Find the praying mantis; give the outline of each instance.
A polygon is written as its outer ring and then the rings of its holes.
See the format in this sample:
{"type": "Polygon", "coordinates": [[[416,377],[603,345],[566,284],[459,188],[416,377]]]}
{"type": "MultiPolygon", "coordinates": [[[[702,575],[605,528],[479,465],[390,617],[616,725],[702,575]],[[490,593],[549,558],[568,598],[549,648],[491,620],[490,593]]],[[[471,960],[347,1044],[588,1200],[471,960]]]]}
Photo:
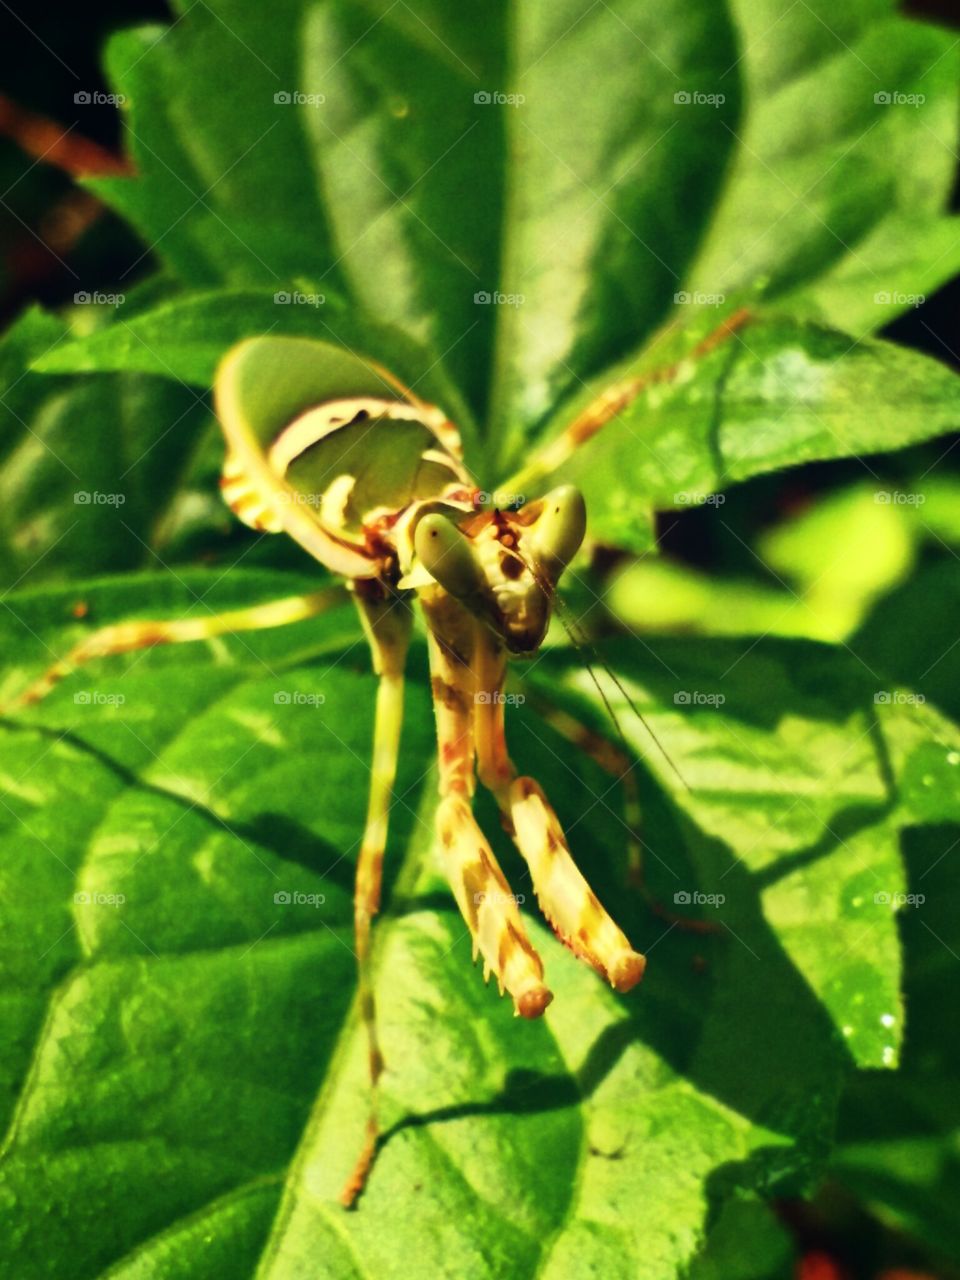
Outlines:
{"type": "MultiPolygon", "coordinates": [[[[489,791],[529,871],[540,909],[560,940],[616,990],[626,994],[641,980],[646,963],[600,902],[573,860],[564,832],[542,787],[516,770],[507,749],[504,718],[507,660],[536,653],[547,633],[559,580],[582,544],[587,526],[584,500],[576,488],[564,484],[506,511],[491,505],[465,468],[457,426],[372,359],[311,338],[265,336],[246,339],[225,353],[215,378],[215,404],[227,447],[221,482],[223,497],[241,521],[261,532],[284,532],[349,586],[370,649],[377,685],[368,803],[355,873],[354,928],[359,1014],[367,1039],[370,1107],[359,1155],[341,1194],[341,1204],[352,1208],[370,1173],[380,1137],[376,1090],[385,1065],[378,1038],[371,961],[371,927],[379,908],[391,797],[400,749],[405,665],[416,605],[425,623],[438,749],[439,797],[435,821],[439,859],[488,980],[492,974],[520,1017],[539,1018],[552,1000],[541,959],[529,939],[517,901],[472,810],[477,782],[489,791]]],[[[35,703],[84,662],[138,649],[291,623],[318,615],[330,603],[330,591],[321,590],[201,619],[123,622],[92,632],[21,695],[19,704],[35,703]]],[[[547,474],[639,394],[646,381],[634,377],[607,389],[526,467],[525,475],[547,474]]]]}

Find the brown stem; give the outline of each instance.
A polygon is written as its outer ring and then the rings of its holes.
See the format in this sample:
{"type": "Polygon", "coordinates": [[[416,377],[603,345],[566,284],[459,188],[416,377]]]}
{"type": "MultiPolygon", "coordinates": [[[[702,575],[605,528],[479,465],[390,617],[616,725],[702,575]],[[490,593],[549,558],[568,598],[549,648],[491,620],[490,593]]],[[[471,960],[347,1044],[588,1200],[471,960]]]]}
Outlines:
{"type": "Polygon", "coordinates": [[[132,164],[124,157],[75,132],[73,127],[65,129],[57,122],[25,109],[4,94],[0,94],[0,136],[8,137],[30,156],[58,168],[73,177],[96,176],[130,176],[134,172],[132,164]]]}

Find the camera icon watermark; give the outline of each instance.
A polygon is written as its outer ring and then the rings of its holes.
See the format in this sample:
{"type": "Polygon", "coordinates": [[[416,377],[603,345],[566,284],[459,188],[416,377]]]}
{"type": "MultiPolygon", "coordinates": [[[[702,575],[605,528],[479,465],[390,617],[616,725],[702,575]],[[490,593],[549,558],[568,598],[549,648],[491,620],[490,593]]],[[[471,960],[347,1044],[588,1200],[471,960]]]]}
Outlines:
{"type": "Polygon", "coordinates": [[[726,295],[722,293],[710,293],[702,291],[690,291],[682,290],[675,293],[673,299],[675,304],[680,305],[710,306],[716,308],[722,306],[726,300],[726,295]]]}
{"type": "Polygon", "coordinates": [[[99,291],[78,291],[74,293],[73,301],[75,305],[87,305],[119,307],[125,303],[126,299],[123,293],[107,293],[99,291]]]}
{"type": "Polygon", "coordinates": [[[497,510],[516,509],[526,505],[526,495],[504,491],[491,491],[477,490],[473,496],[474,504],[480,507],[492,507],[497,510]]]}
{"type": "Polygon", "coordinates": [[[478,105],[507,105],[517,107],[523,105],[526,100],[526,96],[522,94],[482,90],[474,93],[473,98],[474,103],[478,105]]]}
{"type": "Polygon", "coordinates": [[[874,496],[874,502],[880,505],[911,506],[922,506],[926,501],[926,495],[919,492],[891,491],[875,491],[874,496]]]}
{"type": "Polygon", "coordinates": [[[315,107],[322,106],[326,101],[326,96],[322,93],[304,93],[298,90],[292,91],[278,91],[273,94],[273,101],[275,105],[295,105],[315,107]]]}
{"type": "Polygon", "coordinates": [[[88,906],[109,906],[115,908],[122,905],[126,902],[126,895],[122,893],[105,893],[97,891],[90,892],[86,891],[79,891],[73,895],[73,901],[75,905],[88,906]]]}
{"type": "Polygon", "coordinates": [[[892,305],[918,308],[926,302],[926,295],[902,292],[897,290],[882,290],[875,293],[873,299],[875,305],[892,305]]]}
{"type": "Polygon", "coordinates": [[[300,891],[276,891],[273,896],[274,904],[279,905],[309,906],[317,908],[325,904],[327,898],[321,893],[304,893],[300,891]]]}
{"type": "Polygon", "coordinates": [[[923,705],[926,701],[926,697],[922,693],[910,692],[899,690],[882,690],[874,693],[873,700],[876,705],[923,705]]]}
{"type": "Polygon", "coordinates": [[[707,494],[688,491],[678,491],[672,496],[675,506],[700,506],[705,505],[718,507],[724,505],[726,498],[724,493],[711,493],[707,494]]]}
{"type": "Polygon", "coordinates": [[[674,704],[680,706],[702,706],[719,707],[725,704],[727,698],[722,693],[708,692],[696,690],[677,690],[673,696],[674,704]]]}
{"type": "Polygon", "coordinates": [[[674,893],[673,898],[674,905],[696,905],[717,907],[723,905],[726,901],[725,894],[715,893],[707,894],[696,890],[692,891],[680,890],[674,893]]]}
{"type": "Polygon", "coordinates": [[[81,90],[75,92],[73,96],[74,105],[98,105],[121,106],[127,101],[125,94],[106,93],[99,91],[87,91],[81,90]]]}
{"type": "Polygon", "coordinates": [[[120,707],[124,705],[126,701],[125,695],[116,693],[105,693],[98,691],[79,691],[74,694],[73,700],[75,705],[110,706],[120,707]]]}
{"type": "Polygon", "coordinates": [[[898,91],[880,91],[873,94],[873,100],[876,105],[902,105],[918,107],[926,103],[926,96],[921,93],[906,93],[898,91]]]}
{"type": "Polygon", "coordinates": [[[293,691],[278,691],[273,694],[273,701],[275,705],[298,705],[314,707],[319,707],[325,705],[326,697],[324,693],[307,692],[295,690],[293,691]]]}
{"type": "Polygon", "coordinates": [[[502,305],[518,307],[523,305],[525,301],[525,295],[518,293],[504,293],[500,291],[488,291],[483,290],[474,292],[473,299],[475,305],[502,305]]]}
{"type": "Polygon", "coordinates": [[[722,93],[706,93],[699,91],[678,91],[673,94],[673,100],[676,105],[702,105],[718,107],[725,103],[727,97],[722,93]]]}
{"type": "Polygon", "coordinates": [[[98,491],[76,491],[73,496],[74,505],[113,506],[118,507],[124,505],[127,496],[121,493],[105,493],[98,491]]]}
{"type": "Polygon", "coordinates": [[[324,305],[326,298],[323,293],[305,293],[299,290],[290,291],[278,291],[273,296],[274,305],[301,305],[317,307],[324,305]]]}

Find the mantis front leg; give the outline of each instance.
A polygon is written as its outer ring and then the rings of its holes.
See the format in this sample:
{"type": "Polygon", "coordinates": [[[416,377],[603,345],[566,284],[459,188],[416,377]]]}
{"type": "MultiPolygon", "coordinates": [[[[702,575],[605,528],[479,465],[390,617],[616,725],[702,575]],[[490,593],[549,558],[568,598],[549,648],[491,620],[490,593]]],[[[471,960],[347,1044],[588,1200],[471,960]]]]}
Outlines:
{"type": "Polygon", "coordinates": [[[506,826],[529,867],[540,907],[562,940],[620,992],[628,991],[642,978],[646,959],[630,947],[629,941],[607,913],[574,862],[559,822],[541,787],[533,778],[519,776],[507,752],[504,728],[504,685],[506,658],[503,647],[491,633],[479,634],[475,666],[478,691],[476,710],[476,740],[479,777],[495,798],[506,826]]]}
{"type": "Polygon", "coordinates": [[[472,799],[475,787],[474,746],[475,687],[472,668],[478,623],[455,601],[440,590],[420,596],[428,624],[432,689],[439,746],[441,800],[437,812],[437,830],[444,869],[472,939],[474,957],[482,955],[485,979],[494,972],[500,989],[511,994],[516,1014],[530,1019],[541,1015],[553,997],[544,983],[542,961],[527,937],[518,904],[492,849],[472,814],[472,799]]]}
{"type": "Polygon", "coordinates": [[[387,840],[389,810],[397,766],[403,717],[404,671],[411,629],[411,612],[405,601],[395,596],[382,596],[378,584],[359,581],[354,586],[354,595],[370,647],[378,683],[367,816],[356,868],[354,907],[354,929],[360,1015],[367,1032],[370,1087],[370,1106],[362,1150],[341,1194],[341,1203],[349,1209],[363,1188],[374,1159],[379,1132],[378,1109],[378,1084],[384,1065],[377,1032],[375,999],[371,971],[371,926],[380,904],[383,859],[387,840]]]}

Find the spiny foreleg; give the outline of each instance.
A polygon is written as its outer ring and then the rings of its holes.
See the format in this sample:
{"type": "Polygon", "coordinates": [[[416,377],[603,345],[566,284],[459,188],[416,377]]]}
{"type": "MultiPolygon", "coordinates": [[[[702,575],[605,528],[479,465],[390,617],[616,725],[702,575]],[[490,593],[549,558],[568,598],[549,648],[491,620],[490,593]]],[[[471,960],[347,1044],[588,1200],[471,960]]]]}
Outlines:
{"type": "Polygon", "coordinates": [[[475,667],[478,692],[476,723],[477,762],[480,779],[496,798],[505,825],[527,863],[541,909],[562,941],[621,992],[629,991],[644,974],[645,958],[632,949],[625,935],[607,913],[574,862],[559,822],[540,785],[532,778],[518,775],[507,751],[504,729],[504,701],[505,654],[499,642],[487,632],[478,638],[475,667]]]}
{"type": "Polygon", "coordinates": [[[439,745],[441,798],[437,814],[437,832],[444,868],[463,917],[471,933],[474,957],[479,953],[483,958],[485,979],[495,973],[501,993],[506,990],[513,999],[516,1013],[529,1018],[540,1016],[553,997],[543,981],[543,964],[527,936],[518,906],[490,845],[473,817],[471,803],[475,785],[474,694],[472,658],[478,624],[450,597],[439,590],[425,593],[424,610],[428,621],[432,688],[439,745]]]}

